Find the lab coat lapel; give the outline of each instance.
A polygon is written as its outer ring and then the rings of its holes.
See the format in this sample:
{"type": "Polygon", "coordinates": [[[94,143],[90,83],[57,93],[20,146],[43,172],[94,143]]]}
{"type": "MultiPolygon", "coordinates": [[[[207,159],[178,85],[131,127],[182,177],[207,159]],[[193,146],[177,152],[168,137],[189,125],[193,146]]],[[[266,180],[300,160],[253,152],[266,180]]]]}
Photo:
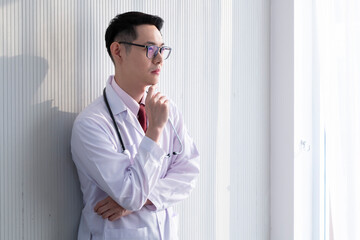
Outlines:
{"type": "Polygon", "coordinates": [[[144,131],[141,126],[137,118],[132,112],[128,110],[124,103],[121,99],[116,93],[113,89],[110,84],[110,77],[109,79],[106,86],[106,92],[108,96],[109,103],[115,117],[118,116],[121,112],[125,111],[127,112],[124,120],[131,124],[140,134],[145,135],[144,131]]]}
{"type": "Polygon", "coordinates": [[[125,119],[125,120],[133,126],[140,134],[145,135],[144,131],[141,126],[138,120],[131,111],[127,111],[127,113],[125,119]]]}

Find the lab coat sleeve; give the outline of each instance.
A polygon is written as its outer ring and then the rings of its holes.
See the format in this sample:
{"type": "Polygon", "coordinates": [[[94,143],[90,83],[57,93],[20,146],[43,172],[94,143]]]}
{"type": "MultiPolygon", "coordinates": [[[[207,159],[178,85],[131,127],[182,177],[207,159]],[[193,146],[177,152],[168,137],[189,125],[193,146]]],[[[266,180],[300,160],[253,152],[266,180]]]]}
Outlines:
{"type": "MultiPolygon", "coordinates": [[[[148,205],[149,210],[159,210],[167,208],[187,198],[195,187],[196,181],[200,171],[199,156],[197,149],[192,139],[189,135],[183,121],[181,114],[177,113],[177,118],[174,118],[174,127],[176,128],[183,145],[183,152],[176,156],[172,156],[174,160],[168,169],[164,178],[159,179],[150,194],[149,199],[154,205],[148,205]]],[[[180,149],[180,145],[178,139],[174,139],[174,150],[180,149]]]]}
{"type": "Polygon", "coordinates": [[[105,192],[120,205],[126,209],[134,211],[141,209],[149,196],[159,178],[163,158],[166,154],[157,144],[145,136],[139,146],[139,150],[134,159],[130,159],[129,155],[118,152],[110,138],[111,134],[104,124],[96,119],[86,118],[74,122],[71,143],[74,161],[77,167],[82,171],[105,192]]]}

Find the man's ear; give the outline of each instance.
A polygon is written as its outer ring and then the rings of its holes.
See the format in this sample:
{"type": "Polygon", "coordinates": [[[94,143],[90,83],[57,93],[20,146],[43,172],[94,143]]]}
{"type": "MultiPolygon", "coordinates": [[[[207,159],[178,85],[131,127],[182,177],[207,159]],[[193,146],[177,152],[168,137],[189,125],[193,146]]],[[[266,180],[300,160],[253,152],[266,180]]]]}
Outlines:
{"type": "Polygon", "coordinates": [[[122,49],[120,44],[116,42],[113,42],[110,46],[110,51],[113,58],[114,62],[121,62],[122,60],[123,50],[125,49],[122,49]]]}

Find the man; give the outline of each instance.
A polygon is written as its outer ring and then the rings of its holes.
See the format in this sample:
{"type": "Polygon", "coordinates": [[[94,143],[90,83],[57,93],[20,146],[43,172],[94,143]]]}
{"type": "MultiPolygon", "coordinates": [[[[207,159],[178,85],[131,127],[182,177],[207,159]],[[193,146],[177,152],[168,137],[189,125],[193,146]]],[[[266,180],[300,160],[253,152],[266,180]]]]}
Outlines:
{"type": "Polygon", "coordinates": [[[197,150],[184,125],[182,117],[173,103],[156,90],[163,62],[170,54],[171,48],[165,46],[160,31],[164,21],[159,17],[137,12],[129,12],[116,16],[110,23],[105,34],[106,46],[115,67],[115,75],[109,77],[104,94],[84,109],[74,122],[71,143],[73,159],[77,168],[83,194],[84,205],[79,228],[78,239],[161,239],[165,240],[177,239],[177,215],[173,210],[173,205],[187,198],[194,187],[199,171],[199,160],[197,150]],[[111,111],[114,117],[115,124],[111,116],[111,111]]]}

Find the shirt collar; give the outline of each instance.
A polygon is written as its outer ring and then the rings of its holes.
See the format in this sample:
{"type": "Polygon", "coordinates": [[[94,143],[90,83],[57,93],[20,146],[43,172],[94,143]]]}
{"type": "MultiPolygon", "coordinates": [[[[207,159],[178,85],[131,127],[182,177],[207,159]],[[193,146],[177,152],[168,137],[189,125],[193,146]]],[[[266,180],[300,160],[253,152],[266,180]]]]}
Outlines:
{"type": "MultiPolygon", "coordinates": [[[[108,79],[106,92],[108,93],[110,99],[109,101],[114,114],[117,114],[128,109],[136,116],[137,116],[140,106],[135,100],[122,89],[121,89],[115,81],[114,77],[112,74],[108,79]]],[[[146,93],[146,91],[141,101],[141,103],[145,105],[146,93]]]]}

